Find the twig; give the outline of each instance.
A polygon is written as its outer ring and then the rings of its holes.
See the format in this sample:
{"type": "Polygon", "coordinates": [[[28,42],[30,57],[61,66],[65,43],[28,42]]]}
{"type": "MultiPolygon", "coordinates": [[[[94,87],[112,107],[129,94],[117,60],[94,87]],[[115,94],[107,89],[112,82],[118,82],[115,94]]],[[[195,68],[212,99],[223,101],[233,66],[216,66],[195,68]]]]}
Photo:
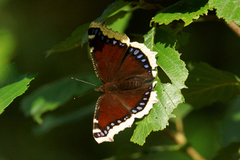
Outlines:
{"type": "Polygon", "coordinates": [[[240,27],[233,21],[231,21],[231,22],[227,24],[240,38],[240,27]]]}
{"type": "Polygon", "coordinates": [[[164,130],[164,133],[169,137],[176,143],[179,145],[184,146],[186,147],[183,147],[183,151],[185,151],[192,159],[197,160],[207,160],[197,152],[193,147],[188,144],[187,139],[185,135],[183,126],[182,119],[178,118],[176,118],[176,128],[177,132],[175,133],[170,131],[164,130]]]}
{"type": "Polygon", "coordinates": [[[207,160],[199,154],[193,147],[190,146],[186,148],[186,151],[189,156],[195,160],[207,160]]]}

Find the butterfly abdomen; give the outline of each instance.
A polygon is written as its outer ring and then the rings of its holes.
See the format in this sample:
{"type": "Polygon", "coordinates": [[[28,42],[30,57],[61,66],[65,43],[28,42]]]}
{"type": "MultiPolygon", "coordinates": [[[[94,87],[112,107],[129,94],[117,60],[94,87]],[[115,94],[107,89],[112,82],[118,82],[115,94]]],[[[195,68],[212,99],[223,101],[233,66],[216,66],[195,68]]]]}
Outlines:
{"type": "Polygon", "coordinates": [[[124,91],[125,90],[133,90],[137,88],[139,88],[143,85],[143,81],[140,79],[136,80],[136,79],[132,80],[128,80],[118,83],[120,82],[116,83],[112,82],[108,83],[105,84],[96,89],[95,90],[99,92],[106,93],[112,93],[116,92],[120,90],[124,91]]]}
{"type": "Polygon", "coordinates": [[[125,81],[121,83],[120,84],[119,86],[121,90],[134,90],[132,89],[140,88],[141,87],[143,83],[142,84],[142,80],[128,80],[126,81],[125,81]]]}

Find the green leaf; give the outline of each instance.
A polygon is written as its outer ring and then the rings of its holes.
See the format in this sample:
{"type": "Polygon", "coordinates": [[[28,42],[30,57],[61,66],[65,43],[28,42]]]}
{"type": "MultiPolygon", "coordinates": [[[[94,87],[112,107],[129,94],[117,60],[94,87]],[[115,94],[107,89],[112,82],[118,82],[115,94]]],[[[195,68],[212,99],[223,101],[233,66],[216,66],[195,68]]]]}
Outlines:
{"type": "MultiPolygon", "coordinates": [[[[16,45],[16,41],[15,41],[13,33],[8,29],[2,29],[2,27],[1,25],[0,32],[0,43],[1,41],[0,46],[0,68],[1,68],[8,64],[11,59],[12,55],[16,45]]],[[[0,77],[3,77],[1,74],[0,77]]],[[[0,81],[1,83],[1,79],[0,81]]]]}
{"type": "Polygon", "coordinates": [[[164,31],[157,29],[154,28],[149,31],[147,35],[144,36],[145,40],[145,45],[152,50],[158,52],[157,57],[156,55],[158,65],[164,72],[169,78],[174,85],[179,88],[179,89],[186,88],[185,84],[183,83],[186,81],[188,74],[185,63],[181,60],[180,59],[180,55],[174,48],[174,47],[176,43],[176,39],[171,36],[164,31]],[[157,44],[155,46],[154,42],[155,43],[157,44]]]}
{"type": "Polygon", "coordinates": [[[137,126],[131,139],[131,141],[140,145],[143,145],[145,142],[145,138],[149,135],[151,131],[156,131],[165,129],[168,124],[169,126],[168,120],[173,117],[175,117],[172,113],[173,109],[175,109],[178,105],[178,104],[183,102],[184,100],[180,90],[174,85],[170,84],[162,84],[157,78],[157,83],[155,89],[157,91],[158,97],[159,102],[155,103],[148,116],[145,117],[140,121],[135,124],[139,125],[137,126]]]}
{"type": "Polygon", "coordinates": [[[68,113],[67,113],[63,115],[52,115],[54,114],[47,115],[43,117],[43,122],[42,124],[37,126],[34,130],[35,133],[38,134],[44,134],[55,128],[59,126],[61,126],[65,124],[82,120],[82,119],[91,114],[93,114],[96,103],[95,102],[93,103],[88,105],[80,108],[78,110],[68,113]]]}
{"type": "Polygon", "coordinates": [[[172,37],[174,36],[177,41],[176,45],[178,45],[178,46],[187,44],[189,42],[190,34],[191,33],[185,32],[183,31],[184,25],[184,23],[179,23],[179,22],[177,23],[172,23],[168,25],[161,25],[159,28],[172,35],[172,37]]]}
{"type": "Polygon", "coordinates": [[[130,20],[132,13],[133,12],[128,12],[131,8],[131,6],[129,5],[127,5],[123,7],[118,10],[111,15],[110,16],[110,17],[106,19],[106,23],[108,27],[113,29],[114,31],[118,31],[120,33],[124,33],[124,32],[126,29],[128,25],[128,23],[126,23],[130,20]]]}
{"type": "Polygon", "coordinates": [[[180,54],[172,48],[171,47],[167,47],[165,48],[163,44],[157,43],[155,48],[153,49],[158,52],[157,59],[157,63],[169,78],[174,85],[180,89],[185,88],[186,88],[185,84],[183,83],[186,81],[188,74],[188,72],[183,61],[180,60],[180,54]]]}
{"type": "Polygon", "coordinates": [[[164,48],[166,46],[174,47],[176,44],[176,38],[172,36],[172,35],[168,33],[170,32],[157,28],[152,28],[144,37],[144,42],[145,40],[144,44],[151,50],[154,50],[155,44],[158,43],[163,44],[164,48]]]}
{"type": "MultiPolygon", "coordinates": [[[[69,37],[64,41],[59,44],[55,45],[51,50],[47,51],[47,56],[55,52],[63,52],[79,47],[80,45],[83,46],[83,44],[87,42],[88,38],[87,35],[87,31],[90,23],[87,23],[82,25],[75,30],[74,31],[70,37],[69,37]]],[[[107,24],[109,25],[116,21],[116,20],[125,16],[128,20],[130,17],[125,15],[127,14],[129,15],[127,11],[125,11],[123,10],[127,8],[125,7],[131,3],[127,2],[120,0],[121,1],[116,1],[108,6],[108,8],[104,10],[103,14],[98,18],[95,20],[94,21],[98,22],[102,22],[106,20],[107,24]],[[107,17],[110,16],[109,18],[107,17]]],[[[125,26],[126,28],[126,24],[125,22],[125,26]]],[[[123,23],[120,24],[123,25],[123,23]]]]}
{"type": "Polygon", "coordinates": [[[210,7],[214,7],[216,9],[217,15],[219,18],[223,18],[224,19],[229,23],[233,20],[236,24],[240,25],[240,8],[239,1],[233,0],[209,0],[209,3],[210,7]]]}
{"type": "Polygon", "coordinates": [[[70,37],[69,37],[64,41],[59,44],[55,45],[51,50],[47,51],[47,55],[48,57],[51,53],[58,52],[62,52],[70,50],[84,44],[87,39],[87,37],[86,32],[88,28],[90,23],[85,23],[87,24],[82,25],[75,30],[70,37]]]}
{"type": "Polygon", "coordinates": [[[219,112],[215,110],[209,108],[205,110],[197,110],[192,112],[186,117],[185,118],[183,122],[185,135],[187,138],[188,144],[189,144],[196,149],[198,153],[202,155],[206,160],[211,160],[215,156],[217,152],[221,147],[220,141],[222,140],[222,132],[220,131],[219,112]]]}
{"type": "MultiPolygon", "coordinates": [[[[174,115],[176,115],[176,118],[180,119],[184,119],[193,109],[191,105],[184,103],[180,103],[182,104],[179,104],[175,110],[173,112],[174,115]]],[[[176,122],[175,120],[177,119],[170,119],[170,121],[175,122],[176,122]]]]}
{"type": "Polygon", "coordinates": [[[239,126],[240,120],[240,106],[239,108],[240,100],[240,96],[239,94],[236,98],[227,105],[227,109],[225,112],[224,118],[223,118],[221,126],[221,132],[223,136],[223,145],[226,146],[232,143],[233,142],[240,142],[240,127],[235,127],[238,126],[239,126]]]}
{"type": "MultiPolygon", "coordinates": [[[[106,20],[107,18],[112,16],[117,13],[119,14],[118,12],[124,7],[131,4],[132,3],[128,2],[122,0],[118,0],[108,6],[104,11],[100,17],[93,21],[98,22],[102,22],[106,20]]],[[[119,15],[118,15],[114,18],[117,18],[118,20],[119,16],[119,15]]],[[[108,21],[111,22],[115,22],[113,21],[108,21]]],[[[122,17],[122,15],[120,15],[120,17],[122,17]]],[[[108,25],[110,24],[112,23],[108,23],[108,25]]]]}
{"type": "Polygon", "coordinates": [[[240,88],[240,81],[238,77],[233,74],[216,69],[205,63],[199,63],[201,64],[194,63],[188,65],[189,71],[190,71],[190,75],[186,83],[186,85],[190,88],[186,90],[182,90],[187,103],[189,103],[195,108],[199,108],[208,105],[212,104],[214,102],[221,102],[225,103],[234,98],[240,88]]]}
{"type": "Polygon", "coordinates": [[[120,11],[118,12],[112,16],[106,19],[106,25],[108,25],[114,23],[116,20],[117,19],[125,17],[125,15],[129,12],[125,11],[120,11]]]}
{"type": "Polygon", "coordinates": [[[14,64],[10,64],[0,69],[0,75],[4,75],[4,82],[1,82],[0,87],[0,115],[8,105],[17,97],[21,95],[27,90],[29,86],[28,86],[32,79],[33,80],[35,78],[36,74],[32,75],[25,74],[21,74],[18,70],[14,64]]]}
{"type": "Polygon", "coordinates": [[[193,20],[199,19],[200,15],[207,14],[209,9],[211,9],[208,4],[208,0],[192,0],[188,1],[184,0],[182,0],[166,8],[156,15],[151,21],[152,22],[160,24],[158,25],[164,24],[168,24],[175,20],[180,20],[180,19],[184,21],[186,26],[193,22],[193,20]]]}
{"type": "MultiPolygon", "coordinates": [[[[145,35],[145,43],[147,47],[152,49],[158,52],[157,57],[157,63],[162,69],[172,82],[172,84],[168,83],[162,84],[158,78],[156,78],[157,83],[155,89],[157,92],[159,102],[155,103],[148,116],[144,117],[141,121],[137,122],[137,126],[131,139],[132,142],[142,145],[145,143],[145,138],[149,135],[151,131],[155,131],[162,130],[169,124],[168,122],[170,118],[175,117],[172,113],[174,109],[179,105],[177,104],[184,102],[184,98],[181,93],[181,89],[186,87],[183,82],[187,80],[188,72],[185,67],[185,63],[181,60],[179,53],[169,46],[165,48],[165,43],[157,43],[155,46],[155,39],[160,38],[154,36],[160,35],[156,33],[157,30],[153,29],[149,31],[147,35],[145,35]]],[[[169,40],[169,37],[164,39],[169,40]]]]}
{"type": "MultiPolygon", "coordinates": [[[[108,6],[104,11],[101,16],[94,20],[96,22],[106,22],[106,25],[110,28],[111,28],[115,31],[122,33],[124,32],[127,26],[127,23],[126,23],[131,17],[131,12],[128,12],[131,8],[130,4],[132,3],[128,2],[122,0],[118,0],[108,6]]],[[[86,34],[87,36],[87,33],[86,34]]]]}
{"type": "Polygon", "coordinates": [[[240,158],[240,142],[236,142],[231,144],[230,145],[225,147],[221,149],[219,153],[213,160],[239,160],[240,158]]]}
{"type": "MultiPolygon", "coordinates": [[[[72,80],[70,76],[65,78],[64,78],[50,84],[47,84],[43,86],[24,99],[21,103],[21,109],[22,109],[26,116],[32,116],[34,120],[38,122],[38,123],[42,123],[42,119],[41,116],[46,112],[54,110],[66,103],[68,100],[73,99],[74,96],[78,96],[85,93],[89,90],[95,88],[95,86],[91,86],[88,84],[83,83],[75,80],[72,80]]],[[[97,80],[96,76],[91,74],[92,75],[84,75],[80,76],[82,80],[98,85],[100,81],[98,80],[97,80]]]]}

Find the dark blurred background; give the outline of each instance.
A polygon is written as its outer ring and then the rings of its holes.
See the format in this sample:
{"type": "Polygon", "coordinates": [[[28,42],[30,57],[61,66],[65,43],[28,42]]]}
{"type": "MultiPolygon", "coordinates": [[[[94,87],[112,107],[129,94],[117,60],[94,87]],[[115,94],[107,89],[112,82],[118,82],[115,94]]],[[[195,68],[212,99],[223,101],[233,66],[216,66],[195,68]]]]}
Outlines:
{"type": "MultiPolygon", "coordinates": [[[[114,1],[106,0],[102,1],[94,0],[83,1],[75,0],[70,1],[62,0],[43,0],[39,1],[33,0],[0,0],[0,28],[1,34],[5,34],[11,37],[11,61],[16,63],[16,65],[22,73],[38,73],[36,79],[32,81],[29,90],[23,95],[15,100],[0,116],[0,160],[25,160],[29,159],[33,160],[68,159],[99,159],[111,157],[116,154],[123,155],[141,149],[138,145],[132,144],[129,140],[132,134],[134,127],[127,129],[115,138],[116,143],[106,143],[99,145],[95,142],[92,136],[92,118],[93,114],[81,121],[58,127],[43,135],[34,135],[32,129],[38,125],[32,119],[23,115],[19,108],[21,99],[43,85],[72,74],[83,73],[94,73],[91,61],[88,55],[86,43],[83,48],[79,47],[70,51],[62,53],[54,53],[45,59],[45,52],[71,35],[72,32],[79,26],[85,23],[90,22],[100,16],[106,7],[114,1]]],[[[239,68],[238,70],[240,42],[239,38],[222,22],[199,22],[190,25],[183,30],[186,32],[191,33],[189,43],[180,47],[179,50],[182,54],[181,58],[185,61],[207,62],[213,66],[239,75],[239,68]]],[[[133,14],[133,18],[126,32],[140,33],[142,34],[148,32],[148,25],[151,17],[155,15],[156,11],[145,11],[140,15],[141,10],[133,14]],[[145,27],[134,29],[142,23],[146,24],[145,27]]],[[[62,107],[63,111],[55,111],[61,113],[72,108],[81,108],[85,102],[95,102],[97,98],[97,94],[91,93],[82,98],[71,101],[62,107]]],[[[152,134],[148,137],[146,147],[151,144],[156,144],[170,142],[161,133],[157,132],[152,134]],[[157,136],[157,140],[153,138],[157,136]]],[[[196,116],[186,117],[193,120],[196,116]]]]}

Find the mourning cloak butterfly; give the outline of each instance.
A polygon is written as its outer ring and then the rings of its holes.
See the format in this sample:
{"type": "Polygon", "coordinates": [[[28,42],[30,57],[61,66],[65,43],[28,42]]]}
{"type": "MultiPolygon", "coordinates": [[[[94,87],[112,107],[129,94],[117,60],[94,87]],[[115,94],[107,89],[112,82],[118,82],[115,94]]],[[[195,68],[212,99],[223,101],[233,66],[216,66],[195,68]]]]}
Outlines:
{"type": "Polygon", "coordinates": [[[124,34],[119,33],[107,28],[104,23],[92,22],[89,27],[88,34],[90,50],[93,64],[96,75],[104,84],[95,90],[104,93],[98,99],[96,105],[93,122],[93,135],[96,141],[100,143],[107,141],[113,141],[114,135],[128,127],[130,128],[135,118],[141,118],[145,115],[148,114],[153,104],[157,102],[156,96],[157,95],[153,88],[156,82],[152,82],[158,73],[154,70],[157,65],[155,57],[156,53],[151,51],[143,44],[135,42],[130,42],[129,38],[124,34]]]}

